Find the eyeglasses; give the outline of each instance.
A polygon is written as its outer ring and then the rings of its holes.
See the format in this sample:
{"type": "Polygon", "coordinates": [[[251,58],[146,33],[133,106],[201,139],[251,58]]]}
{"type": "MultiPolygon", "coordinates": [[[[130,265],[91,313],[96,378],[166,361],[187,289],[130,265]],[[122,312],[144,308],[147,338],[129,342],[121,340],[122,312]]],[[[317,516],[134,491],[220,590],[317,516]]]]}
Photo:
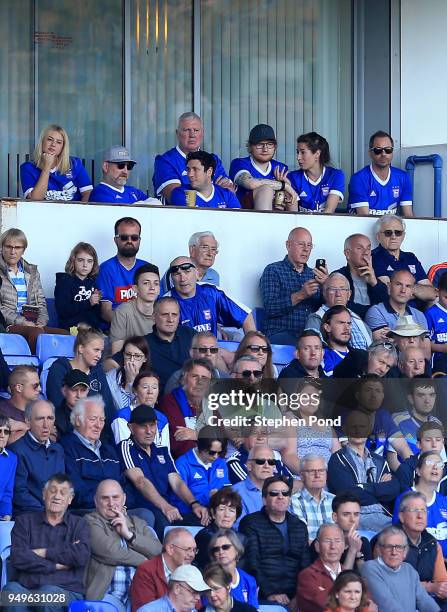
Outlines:
{"type": "Polygon", "coordinates": [[[270,142],[266,142],[264,143],[259,143],[254,145],[255,149],[260,150],[266,149],[268,150],[272,150],[276,147],[276,143],[270,142]]]}
{"type": "Polygon", "coordinates": [[[425,514],[427,513],[427,509],[425,508],[410,508],[412,509],[407,509],[403,511],[411,514],[415,514],[420,513],[425,514]]]}
{"type": "Polygon", "coordinates": [[[404,234],[404,230],[393,230],[387,229],[389,230],[383,230],[382,232],[384,236],[389,237],[393,236],[400,237],[404,234]]]}
{"type": "Polygon", "coordinates": [[[389,155],[393,153],[394,147],[373,147],[369,149],[371,151],[377,156],[383,153],[387,154],[389,155]]]}
{"type": "Polygon", "coordinates": [[[195,265],[191,263],[182,263],[184,264],[175,265],[170,267],[168,271],[168,274],[175,274],[179,272],[180,270],[182,271],[186,271],[192,269],[190,268],[195,268],[195,265]]]}
{"type": "Polygon", "coordinates": [[[240,375],[244,378],[249,378],[252,376],[255,378],[261,378],[263,373],[262,370],[253,370],[255,371],[247,370],[243,370],[243,371],[239,373],[235,372],[240,375]]]}
{"type": "Polygon", "coordinates": [[[197,350],[200,354],[205,354],[209,352],[212,354],[217,354],[219,350],[219,348],[217,347],[192,347],[193,350],[197,350]]]}
{"type": "Polygon", "coordinates": [[[13,251],[15,250],[17,251],[24,250],[25,246],[15,245],[4,244],[3,247],[5,249],[9,251],[13,251]]]}
{"type": "Polygon", "coordinates": [[[232,546],[232,544],[226,544],[219,546],[215,546],[211,548],[212,555],[213,554],[215,554],[221,550],[225,551],[229,550],[232,546]]]}
{"type": "Polygon", "coordinates": [[[208,449],[210,450],[207,450],[208,455],[213,456],[218,456],[221,451],[219,451],[208,449]]]}
{"type": "MultiPolygon", "coordinates": [[[[33,387],[32,388],[32,389],[37,390],[39,387],[40,389],[40,382],[36,382],[38,383],[29,383],[29,386],[33,387]]],[[[20,384],[23,386],[25,386],[25,384],[23,383],[17,383],[20,384]]]]}
{"type": "Polygon", "coordinates": [[[301,472],[312,474],[312,473],[317,476],[317,475],[321,475],[327,472],[326,468],[322,468],[320,469],[309,469],[301,470],[301,472]]]}
{"type": "Polygon", "coordinates": [[[135,162],[108,162],[110,163],[114,163],[117,167],[118,169],[123,170],[121,169],[127,168],[129,171],[133,169],[135,165],[135,162]]]}
{"type": "Polygon", "coordinates": [[[0,427],[0,433],[4,434],[5,435],[10,435],[11,431],[10,429],[6,428],[4,428],[0,427]]]}
{"type": "Polygon", "coordinates": [[[346,293],[350,292],[350,289],[348,288],[333,287],[329,286],[330,287],[327,287],[326,291],[332,293],[338,293],[336,292],[342,293],[346,293]]]}
{"type": "Polygon", "coordinates": [[[312,243],[301,241],[296,241],[290,240],[289,242],[301,248],[308,248],[312,250],[312,249],[316,246],[312,243]]]}
{"type": "Polygon", "coordinates": [[[187,548],[174,544],[175,543],[171,544],[175,547],[180,549],[188,553],[193,553],[195,556],[198,550],[197,547],[185,547],[187,548]]]}
{"type": "Polygon", "coordinates": [[[218,252],[219,252],[217,247],[212,247],[205,245],[201,245],[197,248],[203,252],[208,252],[214,254],[218,254],[218,252]]]}
{"type": "Polygon", "coordinates": [[[442,461],[438,462],[434,460],[430,459],[426,459],[425,461],[425,465],[431,466],[435,466],[439,468],[441,468],[445,465],[444,464],[442,461]]]}
{"type": "Polygon", "coordinates": [[[381,548],[382,548],[389,551],[394,550],[401,552],[405,550],[406,549],[406,545],[400,544],[401,545],[384,544],[380,544],[381,548]]]}
{"type": "Polygon", "coordinates": [[[286,497],[290,497],[291,493],[291,491],[289,490],[272,490],[267,492],[268,496],[273,497],[277,497],[281,495],[281,496],[286,497]]]}
{"type": "Polygon", "coordinates": [[[270,466],[275,466],[276,464],[276,460],[274,459],[261,458],[257,458],[252,460],[255,464],[261,466],[266,464],[266,463],[270,466]]]}
{"type": "Polygon", "coordinates": [[[129,240],[133,241],[131,242],[136,242],[140,240],[141,236],[137,234],[117,234],[115,237],[120,239],[121,241],[125,242],[129,240]]]}
{"type": "Polygon", "coordinates": [[[267,354],[269,351],[270,350],[268,346],[258,345],[247,345],[247,349],[255,353],[262,353],[267,354]]]}
{"type": "Polygon", "coordinates": [[[144,355],[144,354],[131,353],[125,352],[124,355],[125,358],[131,360],[133,359],[134,360],[138,362],[143,360],[145,356],[144,355]]]}

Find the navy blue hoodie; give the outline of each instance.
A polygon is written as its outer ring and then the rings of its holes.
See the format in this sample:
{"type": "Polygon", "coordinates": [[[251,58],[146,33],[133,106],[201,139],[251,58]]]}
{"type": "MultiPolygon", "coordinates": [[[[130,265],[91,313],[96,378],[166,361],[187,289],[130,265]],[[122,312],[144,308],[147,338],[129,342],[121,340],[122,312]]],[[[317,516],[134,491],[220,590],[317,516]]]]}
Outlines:
{"type": "Polygon", "coordinates": [[[90,303],[89,299],[96,286],[96,279],[88,278],[82,280],[75,275],[64,273],[56,273],[55,298],[55,305],[59,321],[60,328],[68,329],[72,326],[76,326],[80,322],[84,322],[96,328],[100,328],[102,322],[100,316],[100,304],[93,306],[90,303]]]}

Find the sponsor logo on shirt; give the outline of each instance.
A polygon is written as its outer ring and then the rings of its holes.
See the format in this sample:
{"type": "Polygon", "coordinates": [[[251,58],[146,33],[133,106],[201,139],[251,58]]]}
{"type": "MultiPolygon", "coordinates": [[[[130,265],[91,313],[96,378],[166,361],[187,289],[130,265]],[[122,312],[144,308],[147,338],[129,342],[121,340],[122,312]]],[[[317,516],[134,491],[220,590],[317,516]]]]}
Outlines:
{"type": "Polygon", "coordinates": [[[193,477],[195,479],[202,479],[201,473],[200,475],[198,472],[196,472],[193,477]]]}
{"type": "Polygon", "coordinates": [[[136,298],[136,293],[132,285],[126,286],[119,286],[115,288],[115,292],[114,299],[115,302],[120,303],[125,302],[134,298],[136,298]]]}
{"type": "Polygon", "coordinates": [[[390,265],[387,267],[387,271],[394,271],[392,267],[390,265]]]}
{"type": "Polygon", "coordinates": [[[375,191],[373,189],[370,194],[370,197],[375,197],[376,195],[375,191]]]}
{"type": "Polygon", "coordinates": [[[303,190],[299,195],[299,197],[307,197],[307,193],[303,190]]]}
{"type": "Polygon", "coordinates": [[[210,323],[206,324],[202,324],[194,326],[194,328],[197,332],[212,331],[212,328],[210,323]]]}

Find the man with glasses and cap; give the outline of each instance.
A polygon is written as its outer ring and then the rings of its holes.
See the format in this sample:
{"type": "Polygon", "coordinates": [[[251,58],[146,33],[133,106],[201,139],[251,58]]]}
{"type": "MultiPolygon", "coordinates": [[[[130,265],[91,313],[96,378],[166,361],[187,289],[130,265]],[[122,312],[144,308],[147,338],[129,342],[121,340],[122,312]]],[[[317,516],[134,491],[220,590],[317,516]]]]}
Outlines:
{"type": "Polygon", "coordinates": [[[138,202],[158,205],[162,204],[157,199],[148,197],[146,194],[135,187],[127,185],[129,174],[132,170],[137,162],[133,160],[128,149],[120,145],[114,145],[105,152],[104,160],[102,166],[102,181],[95,187],[91,193],[90,202],[104,202],[122,205],[130,204],[134,204],[138,202]]]}
{"type": "Polygon", "coordinates": [[[262,491],[263,508],[244,517],[239,527],[239,531],[246,536],[244,567],[256,580],[259,587],[259,600],[289,606],[294,610],[293,601],[296,590],[297,576],[301,570],[309,566],[311,562],[306,524],[288,511],[292,489],[290,482],[285,476],[276,475],[264,480],[262,491]]]}
{"type": "Polygon", "coordinates": [[[60,437],[74,430],[70,420],[71,412],[78,400],[87,397],[90,391],[90,384],[89,379],[86,373],[80,370],[71,368],[64,377],[61,391],[64,398],[61,404],[56,408],[55,421],[58,436],[60,437]]]}
{"type": "Polygon", "coordinates": [[[149,262],[136,258],[140,247],[141,235],[141,225],[137,219],[130,217],[123,217],[116,222],[114,228],[114,239],[117,249],[117,255],[107,260],[101,264],[97,282],[101,295],[101,317],[110,324],[113,312],[120,304],[136,297],[134,286],[134,276],[137,269],[149,262]]]}
{"type": "Polygon", "coordinates": [[[164,295],[176,298],[180,306],[180,324],[192,327],[197,331],[210,331],[217,337],[217,324],[242,328],[244,332],[256,329],[253,317],[249,308],[235,301],[221,289],[207,283],[198,283],[198,278],[196,266],[189,257],[180,256],[173,260],[167,273],[168,285],[171,281],[174,287],[164,295]]]}
{"type": "Polygon", "coordinates": [[[349,185],[348,211],[361,215],[381,215],[401,213],[404,217],[413,217],[412,198],[412,187],[408,174],[402,170],[391,165],[393,157],[394,142],[391,136],[380,129],[372,135],[369,141],[369,153],[371,160],[371,164],[352,175],[349,185]]]}

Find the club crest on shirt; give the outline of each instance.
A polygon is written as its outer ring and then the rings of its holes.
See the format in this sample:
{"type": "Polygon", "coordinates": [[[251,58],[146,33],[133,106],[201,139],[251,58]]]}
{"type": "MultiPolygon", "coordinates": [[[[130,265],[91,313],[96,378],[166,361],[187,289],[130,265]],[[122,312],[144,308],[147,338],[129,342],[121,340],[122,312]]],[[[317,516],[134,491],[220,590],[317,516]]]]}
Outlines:
{"type": "Polygon", "coordinates": [[[158,459],[161,464],[165,464],[166,462],[164,455],[157,455],[157,457],[158,459]]]}
{"type": "Polygon", "coordinates": [[[322,189],[322,193],[324,197],[328,196],[329,192],[329,187],[327,186],[323,186],[322,189]]]}
{"type": "Polygon", "coordinates": [[[400,194],[400,188],[398,187],[394,187],[392,188],[393,196],[394,198],[398,198],[400,194]]]}
{"type": "Polygon", "coordinates": [[[217,468],[216,470],[216,474],[217,478],[223,478],[224,476],[224,470],[221,468],[217,468]]]}
{"type": "Polygon", "coordinates": [[[408,265],[409,269],[412,274],[416,274],[416,266],[411,264],[408,265]]]}
{"type": "Polygon", "coordinates": [[[207,310],[203,310],[203,314],[205,319],[207,320],[211,320],[212,317],[211,312],[208,308],[207,310]]]}

